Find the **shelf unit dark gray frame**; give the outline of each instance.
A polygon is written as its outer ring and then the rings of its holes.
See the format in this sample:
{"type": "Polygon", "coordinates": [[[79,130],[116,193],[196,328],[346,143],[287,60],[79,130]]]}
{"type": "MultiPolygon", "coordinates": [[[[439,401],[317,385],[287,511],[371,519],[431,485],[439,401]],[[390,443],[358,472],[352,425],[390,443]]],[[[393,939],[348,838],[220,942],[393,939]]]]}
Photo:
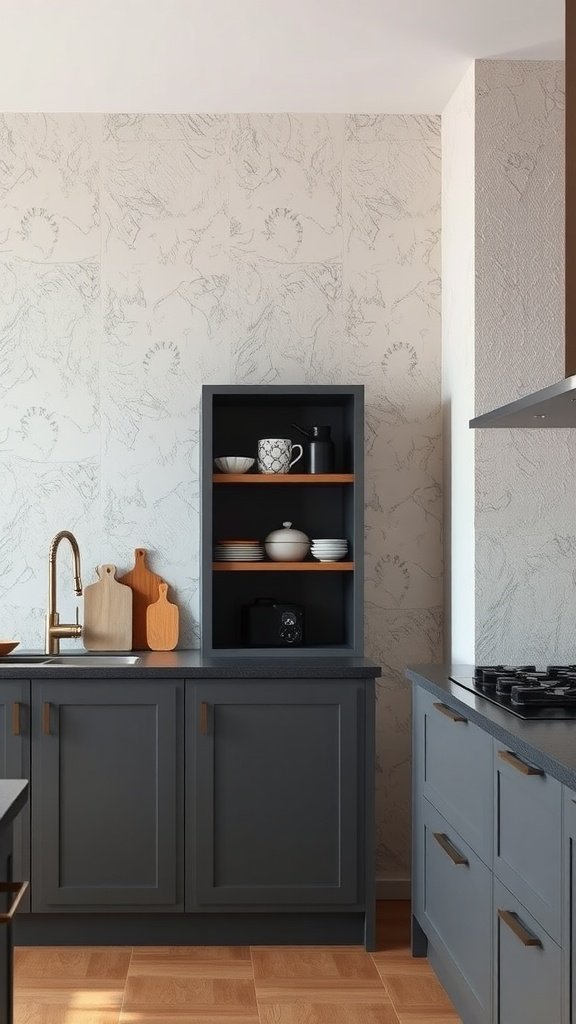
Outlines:
{"type": "MultiPolygon", "coordinates": [[[[308,385],[268,386],[204,385],[202,389],[201,418],[201,649],[204,656],[259,657],[363,657],[364,648],[364,387],[360,385],[308,385]],[[253,452],[214,452],[214,413],[220,403],[232,404],[236,398],[239,404],[251,409],[271,407],[273,398],[285,406],[299,406],[303,408],[330,407],[330,402],[347,410],[350,435],[345,439],[354,476],[353,482],[345,484],[315,484],[312,476],[309,484],[294,484],[299,488],[328,487],[345,488],[343,500],[346,510],[346,529],[353,553],[354,571],[343,574],[351,578],[342,609],[343,631],[342,642],[293,648],[250,648],[236,645],[227,647],[214,643],[214,574],[213,569],[214,523],[214,457],[223,454],[257,454],[253,452]]],[[[257,500],[263,496],[264,487],[254,486],[242,489],[241,483],[221,489],[229,494],[238,487],[238,494],[243,490],[246,502],[257,500]]],[[[303,571],[302,576],[313,580],[325,574],[303,571]]],[[[325,579],[335,578],[336,572],[328,572],[325,579]]],[[[291,485],[283,483],[278,487],[291,489],[291,485]]],[[[219,578],[227,579],[227,573],[218,573],[219,578]]],[[[240,573],[230,573],[230,578],[244,575],[240,573]]],[[[275,486],[271,484],[264,488],[268,491],[275,486]]],[[[294,469],[295,474],[300,468],[300,462],[294,469]]],[[[263,432],[259,436],[269,436],[263,432]]]]}

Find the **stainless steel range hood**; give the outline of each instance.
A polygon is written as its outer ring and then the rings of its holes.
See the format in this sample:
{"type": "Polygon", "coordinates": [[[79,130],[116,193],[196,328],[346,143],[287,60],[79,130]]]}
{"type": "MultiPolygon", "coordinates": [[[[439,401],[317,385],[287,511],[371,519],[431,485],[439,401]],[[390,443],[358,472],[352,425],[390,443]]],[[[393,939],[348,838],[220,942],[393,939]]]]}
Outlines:
{"type": "Polygon", "coordinates": [[[565,378],[554,384],[470,420],[470,428],[520,427],[524,428],[567,427],[576,427],[576,189],[573,182],[576,171],[576,3],[572,0],[566,0],[566,34],[565,38],[566,58],[566,251],[565,298],[566,306],[565,329],[565,378]]]}
{"type": "Polygon", "coordinates": [[[540,428],[551,427],[576,427],[576,374],[547,387],[508,404],[497,408],[470,420],[470,427],[475,428],[518,427],[540,428]]]}

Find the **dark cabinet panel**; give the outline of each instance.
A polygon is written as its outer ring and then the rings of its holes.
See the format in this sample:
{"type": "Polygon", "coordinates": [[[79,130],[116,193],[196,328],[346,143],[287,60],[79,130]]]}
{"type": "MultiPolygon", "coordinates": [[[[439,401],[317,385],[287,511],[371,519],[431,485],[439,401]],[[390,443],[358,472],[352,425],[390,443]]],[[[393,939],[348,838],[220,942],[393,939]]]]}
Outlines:
{"type": "Polygon", "coordinates": [[[495,1024],[561,1024],[562,1017],[561,1000],[561,950],[536,920],[532,918],[520,902],[496,879],[494,883],[495,963],[495,1024]]]}
{"type": "Polygon", "coordinates": [[[189,738],[189,827],[187,849],[187,904],[189,909],[212,905],[251,906],[354,905],[361,899],[358,876],[361,808],[359,797],[359,770],[363,773],[360,705],[364,688],[345,682],[282,681],[189,684],[187,707],[189,738]]]}
{"type": "Polygon", "coordinates": [[[565,1012],[565,1024],[576,1024],[576,792],[564,788],[564,848],[563,897],[563,933],[565,1012]]]}
{"type": "Polygon", "coordinates": [[[423,689],[417,688],[414,693],[414,724],[416,751],[415,768],[418,791],[429,800],[471,846],[487,865],[492,865],[493,766],[492,739],[488,734],[466,719],[465,714],[456,713],[423,689]]]}
{"type": "Polygon", "coordinates": [[[562,787],[560,782],[531,765],[508,748],[496,743],[494,747],[495,782],[494,873],[534,916],[556,941],[560,941],[561,921],[561,865],[562,787]]]}
{"type": "Polygon", "coordinates": [[[36,682],[33,695],[33,871],[35,882],[33,909],[40,912],[55,910],[182,909],[183,685],[166,681],[110,682],[36,682]]]}
{"type": "Polygon", "coordinates": [[[467,1020],[472,1024],[479,1024],[490,1019],[492,993],[491,989],[492,943],[492,872],[427,800],[423,798],[421,811],[422,875],[420,882],[423,897],[422,920],[434,945],[439,945],[452,961],[455,969],[460,975],[459,982],[469,995],[467,1020]]]}
{"type": "MultiPolygon", "coordinates": [[[[3,681],[0,690],[0,779],[30,779],[30,681],[3,681]]],[[[13,826],[12,853],[12,878],[18,881],[30,880],[30,803],[28,802],[15,820],[13,826]]],[[[29,891],[18,908],[20,913],[29,910],[30,902],[29,891]]]]}

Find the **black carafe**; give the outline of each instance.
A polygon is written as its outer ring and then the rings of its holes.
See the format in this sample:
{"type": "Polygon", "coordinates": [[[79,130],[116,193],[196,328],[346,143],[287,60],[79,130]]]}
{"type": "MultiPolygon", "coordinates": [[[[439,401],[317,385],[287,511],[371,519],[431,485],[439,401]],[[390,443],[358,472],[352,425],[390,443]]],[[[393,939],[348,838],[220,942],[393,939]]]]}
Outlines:
{"type": "Polygon", "coordinates": [[[330,434],[331,426],[313,426],[307,430],[293,423],[296,428],[310,440],[306,448],[306,469],[311,474],[333,473],[334,469],[334,445],[330,434]]]}

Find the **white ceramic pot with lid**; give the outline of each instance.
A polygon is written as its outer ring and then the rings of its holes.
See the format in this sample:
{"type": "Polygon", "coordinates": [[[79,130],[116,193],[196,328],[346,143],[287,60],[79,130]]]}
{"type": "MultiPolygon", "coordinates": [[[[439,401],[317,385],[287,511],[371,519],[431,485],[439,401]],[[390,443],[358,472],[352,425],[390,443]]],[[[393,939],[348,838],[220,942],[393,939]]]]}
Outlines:
{"type": "Polygon", "coordinates": [[[272,532],[265,538],[265,550],[270,559],[276,561],[301,561],[305,559],[310,549],[310,541],[307,535],[301,531],[292,528],[292,522],[283,522],[283,528],[272,532]]]}

